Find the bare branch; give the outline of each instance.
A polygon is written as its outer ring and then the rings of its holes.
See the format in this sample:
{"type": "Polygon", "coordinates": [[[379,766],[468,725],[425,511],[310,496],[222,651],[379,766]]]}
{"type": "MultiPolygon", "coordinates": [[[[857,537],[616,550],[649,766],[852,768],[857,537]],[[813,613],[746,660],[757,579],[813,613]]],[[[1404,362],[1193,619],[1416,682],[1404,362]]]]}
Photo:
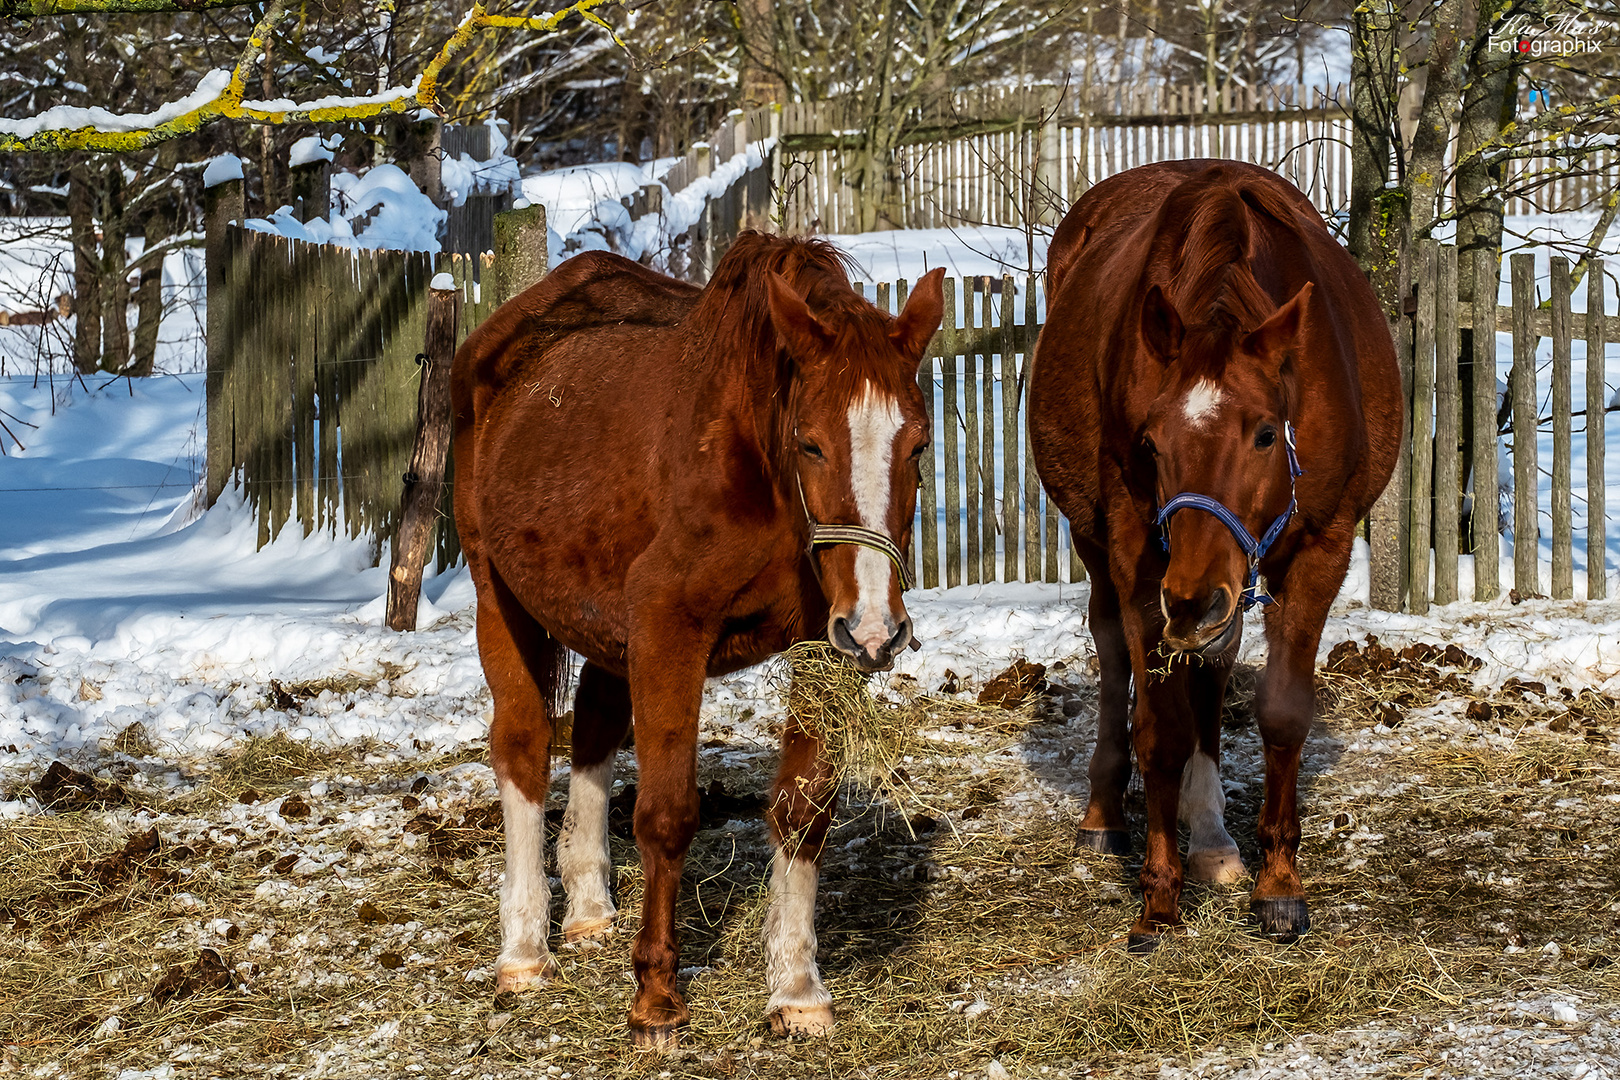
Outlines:
{"type": "MultiPolygon", "coordinates": [[[[557,33],[572,15],[607,29],[615,44],[625,45],[595,10],[618,0],[580,0],[549,15],[533,17],[489,15],[482,3],[476,3],[411,85],[391,87],[370,95],[330,97],[304,103],[243,100],[247,76],[261,59],[286,6],[283,0],[270,5],[254,30],[228,80],[218,92],[176,115],[147,114],[153,118],[103,115],[107,118],[73,126],[39,127],[34,120],[0,120],[0,153],[69,151],[124,152],[147,148],[194,132],[224,118],[271,124],[299,121],[322,122],[368,119],[387,112],[402,112],[412,107],[423,107],[443,115],[438,99],[439,79],[450,62],[480,30],[525,29],[541,33],[557,33]]],[[[205,76],[200,91],[218,84],[218,72],[205,76]]]]}
{"type": "Polygon", "coordinates": [[[0,0],[0,19],[127,13],[184,13],[247,6],[255,0],[0,0]]]}

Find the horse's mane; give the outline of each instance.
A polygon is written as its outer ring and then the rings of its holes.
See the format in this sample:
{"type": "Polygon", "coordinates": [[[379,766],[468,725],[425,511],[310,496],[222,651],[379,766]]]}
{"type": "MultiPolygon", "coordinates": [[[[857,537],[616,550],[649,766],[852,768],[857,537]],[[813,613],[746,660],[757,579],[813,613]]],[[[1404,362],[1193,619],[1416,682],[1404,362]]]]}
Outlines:
{"type": "Polygon", "coordinates": [[[1277,307],[1256,279],[1250,265],[1256,237],[1247,192],[1219,178],[1197,177],[1178,186],[1167,199],[1163,212],[1166,221],[1181,223],[1181,228],[1159,231],[1182,240],[1169,262],[1174,269],[1170,294],[1184,321],[1187,339],[1183,353],[1191,360],[1204,355],[1221,364],[1230,353],[1232,339],[1240,332],[1255,328],[1277,307]]]}
{"type": "Polygon", "coordinates": [[[783,456],[793,442],[791,426],[799,385],[785,352],[780,349],[770,310],[768,287],[770,273],[780,274],[806,301],[811,313],[839,334],[833,349],[849,361],[821,373],[825,391],[855,399],[862,381],[875,373],[856,360],[864,353],[858,340],[887,334],[891,319],[850,288],[848,257],[824,240],[775,236],[747,230],[738,236],[718,263],[687,323],[691,347],[702,350],[711,366],[734,365],[740,378],[769,396],[755,401],[754,430],[772,472],[784,467],[783,456]]]}
{"type": "Polygon", "coordinates": [[[829,242],[813,238],[779,237],[750,230],[739,234],[716,266],[689,320],[703,332],[702,341],[719,355],[755,357],[776,352],[776,335],[770,316],[768,282],[771,273],[779,274],[805,298],[813,313],[826,316],[830,324],[875,313],[850,289],[848,276],[853,264],[829,242]]]}

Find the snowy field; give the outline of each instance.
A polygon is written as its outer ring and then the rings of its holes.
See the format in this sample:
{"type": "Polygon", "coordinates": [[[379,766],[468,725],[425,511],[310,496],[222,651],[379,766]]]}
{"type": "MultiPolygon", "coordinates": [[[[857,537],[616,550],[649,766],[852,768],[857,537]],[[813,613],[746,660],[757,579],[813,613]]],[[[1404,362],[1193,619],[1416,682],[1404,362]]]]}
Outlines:
{"type": "MultiPolygon", "coordinates": [[[[399,635],[382,627],[384,580],[365,543],[289,532],[261,552],[247,510],[230,494],[205,514],[196,507],[203,443],[200,378],[185,376],[103,386],[0,379],[0,404],[22,440],[0,463],[0,994],[14,1005],[0,1025],[0,1067],[70,1077],[515,1075],[1032,1077],[1106,1071],[1136,1076],[1615,1076],[1620,1047],[1613,948],[1620,923],[1620,603],[1457,604],[1428,619],[1368,610],[1360,559],[1323,637],[1324,698],[1302,777],[1303,867],[1317,931],[1292,948],[1268,945],[1243,930],[1243,891],[1194,886],[1185,901],[1193,932],[1143,962],[1117,948],[1137,906],[1133,864],[1074,852],[1096,710],[1084,584],[922,590],[907,599],[924,644],[876,686],[919,731],[906,769],[924,804],[895,806],[855,784],[829,854],[821,907],[822,962],[843,1026],[828,1045],[765,1040],[759,934],[766,841],[761,815],[783,703],[766,669],[712,681],[705,696],[699,765],[706,806],[681,908],[694,1026],[679,1056],[649,1061],[629,1051],[622,1030],[640,880],[627,827],[634,753],[621,754],[614,846],[624,930],[603,950],[563,952],[564,978],[523,1000],[490,999],[500,855],[496,794],[483,752],[489,702],[474,646],[471,584],[462,570],[427,581],[418,633],[399,635]],[[1012,712],[970,706],[986,683],[1020,657],[1046,666],[1046,687],[1012,712]],[[1400,654],[1350,649],[1371,635],[1400,654]]],[[[1251,618],[1227,726],[1225,769],[1231,827],[1252,866],[1261,782],[1260,751],[1246,703],[1265,647],[1251,618]]]]}

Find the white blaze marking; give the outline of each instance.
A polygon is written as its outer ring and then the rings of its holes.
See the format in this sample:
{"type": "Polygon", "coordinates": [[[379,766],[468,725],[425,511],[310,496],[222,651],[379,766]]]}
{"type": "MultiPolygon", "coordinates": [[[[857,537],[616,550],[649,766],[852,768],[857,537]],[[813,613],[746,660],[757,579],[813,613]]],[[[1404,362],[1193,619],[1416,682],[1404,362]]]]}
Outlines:
{"type": "Polygon", "coordinates": [[[1223,399],[1222,389],[1216,383],[1207,379],[1200,379],[1188,393],[1184,401],[1183,409],[1185,418],[1195,425],[1200,425],[1212,418],[1223,399]]]}
{"type": "MultiPolygon", "coordinates": [[[[894,442],[904,421],[897,402],[867,383],[863,395],[850,406],[848,418],[851,442],[851,483],[861,525],[888,534],[886,518],[891,497],[891,470],[894,442]]],[[[863,547],[856,550],[857,601],[852,635],[860,645],[876,649],[886,643],[891,635],[887,624],[890,577],[894,570],[888,558],[878,551],[863,547]]]]}
{"type": "Polygon", "coordinates": [[[530,802],[514,784],[503,780],[499,784],[506,837],[506,870],[501,889],[500,918],[503,945],[497,962],[497,976],[503,967],[528,968],[548,961],[549,953],[546,941],[550,923],[550,889],[545,867],[545,833],[543,809],[530,802]]]}
{"type": "Polygon", "coordinates": [[[571,775],[568,801],[558,842],[558,864],[560,880],[567,895],[567,911],[564,922],[565,935],[571,926],[613,919],[617,913],[610,893],[611,867],[607,828],[609,793],[612,781],[614,760],[611,756],[597,765],[574,768],[571,775]]]}
{"type": "Polygon", "coordinates": [[[819,873],[815,862],[789,857],[778,845],[773,861],[769,905],[764,924],[763,938],[767,972],[767,987],[770,992],[767,1015],[782,1007],[807,1008],[830,1005],[832,998],[821,982],[815,959],[817,940],[814,922],[819,873]]]}

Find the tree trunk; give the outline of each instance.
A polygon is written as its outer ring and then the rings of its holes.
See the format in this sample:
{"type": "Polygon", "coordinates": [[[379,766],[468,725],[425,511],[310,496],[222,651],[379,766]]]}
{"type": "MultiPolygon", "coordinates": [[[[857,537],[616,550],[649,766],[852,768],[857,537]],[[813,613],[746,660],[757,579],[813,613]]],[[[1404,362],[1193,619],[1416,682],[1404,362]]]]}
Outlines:
{"type": "MultiPolygon", "coordinates": [[[[1499,135],[1505,125],[1514,121],[1517,105],[1517,70],[1511,55],[1488,49],[1491,29],[1508,11],[1513,0],[1487,0],[1480,12],[1459,119],[1458,146],[1459,160],[1454,187],[1457,206],[1456,242],[1460,266],[1472,267],[1474,251],[1488,252],[1499,281],[1504,204],[1499,186],[1501,166],[1488,164],[1472,153],[1480,146],[1499,135]]],[[[1473,328],[1460,334],[1460,400],[1472,402],[1476,377],[1488,379],[1494,386],[1496,371],[1475,373],[1473,363],[1473,328]]],[[[1497,515],[1496,477],[1475,478],[1474,511],[1497,515]]],[[[1472,408],[1462,410],[1461,468],[1466,474],[1477,436],[1476,419],[1472,408]]],[[[1459,273],[1459,307],[1471,306],[1475,293],[1475,274],[1459,273]]],[[[1472,523],[1465,515],[1461,522],[1465,535],[1472,536],[1472,523]]],[[[1494,424],[1494,417],[1480,419],[1483,425],[1494,424]]],[[[1494,428],[1485,436],[1494,438],[1494,428]]]]}
{"type": "Polygon", "coordinates": [[[97,201],[98,173],[89,163],[81,161],[73,165],[70,170],[68,204],[70,231],[74,252],[74,301],[75,327],[73,360],[75,368],[83,374],[98,370],[101,353],[101,295],[100,254],[95,227],[95,210],[97,201]]]}
{"type": "Polygon", "coordinates": [[[741,60],[742,64],[740,83],[742,109],[752,109],[768,104],[786,102],[786,88],[777,70],[775,50],[775,19],[772,0],[738,0],[737,8],[742,40],[741,60]]]}
{"type": "Polygon", "coordinates": [[[122,165],[115,160],[107,172],[104,196],[102,260],[103,332],[101,369],[121,374],[129,363],[130,343],[128,320],[129,287],[128,283],[127,224],[125,217],[122,165]]]}
{"type": "Polygon", "coordinates": [[[163,307],[163,245],[170,233],[171,218],[166,201],[144,214],[143,231],[144,243],[142,256],[138,262],[140,276],[137,294],[137,318],[132,357],[127,373],[132,376],[146,377],[152,374],[155,366],[155,355],[163,307]]]}
{"type": "MultiPolygon", "coordinates": [[[[1374,289],[1397,347],[1404,383],[1411,364],[1399,357],[1404,320],[1400,293],[1402,252],[1406,245],[1404,226],[1409,221],[1404,192],[1385,186],[1389,168],[1390,141],[1396,100],[1396,36],[1394,12],[1386,0],[1376,0],[1357,9],[1352,34],[1352,155],[1349,248],[1374,289]]],[[[1369,516],[1371,558],[1370,598],[1374,607],[1393,610],[1400,606],[1404,590],[1403,567],[1406,470],[1404,453],[1402,462],[1369,516]]]]}

